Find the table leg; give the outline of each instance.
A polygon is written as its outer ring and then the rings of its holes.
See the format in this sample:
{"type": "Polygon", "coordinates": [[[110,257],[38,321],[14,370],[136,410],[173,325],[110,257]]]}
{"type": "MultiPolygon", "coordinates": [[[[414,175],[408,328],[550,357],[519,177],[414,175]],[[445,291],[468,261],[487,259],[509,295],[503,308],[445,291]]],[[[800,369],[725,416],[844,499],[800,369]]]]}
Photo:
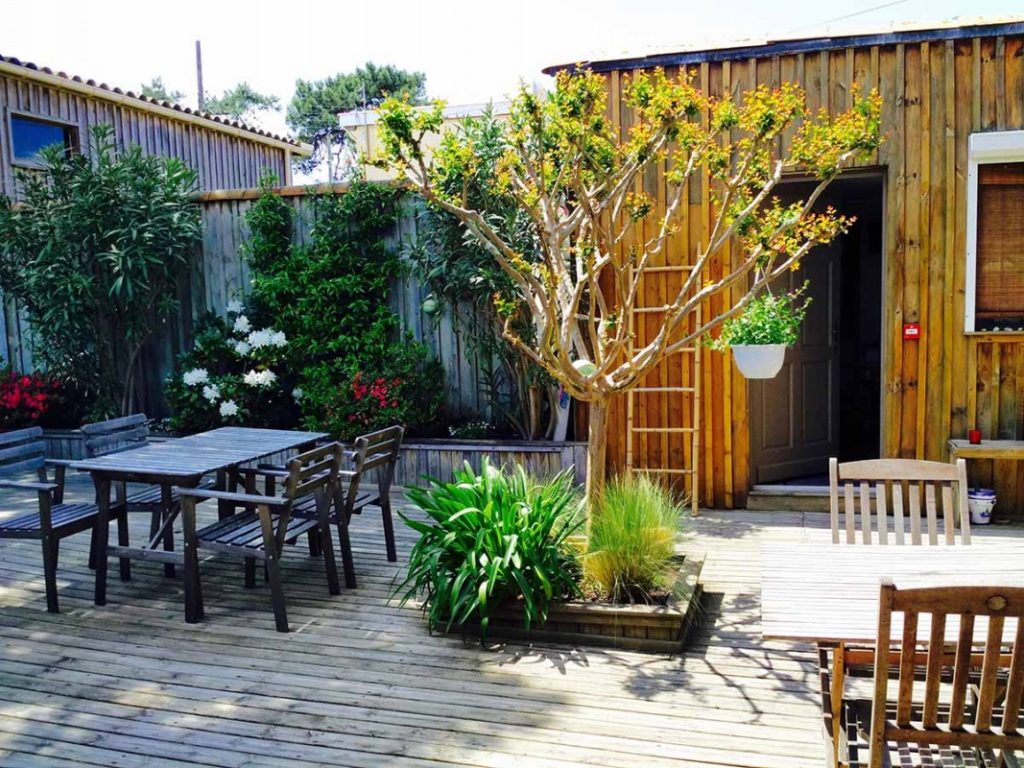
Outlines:
{"type": "Polygon", "coordinates": [[[108,561],[107,555],[109,532],[110,498],[111,483],[107,478],[94,474],[93,479],[96,492],[96,500],[98,508],[96,527],[95,576],[95,586],[94,603],[99,606],[106,605],[106,585],[108,561]]]}
{"type": "Polygon", "coordinates": [[[187,623],[196,623],[204,619],[204,613],[199,568],[196,529],[196,504],[194,499],[182,504],[181,513],[183,533],[184,563],[185,619],[187,623]]]}
{"type": "MultiPolygon", "coordinates": [[[[171,486],[164,483],[161,487],[161,509],[162,519],[164,523],[174,514],[171,486]]],[[[166,527],[163,538],[163,547],[165,551],[172,552],[174,549],[173,524],[166,527]]],[[[174,563],[164,563],[164,572],[166,577],[174,577],[176,574],[176,569],[174,563]]]]}
{"type": "Polygon", "coordinates": [[[833,656],[831,686],[831,693],[834,763],[837,768],[841,765],[841,743],[843,735],[842,700],[844,686],[845,666],[845,644],[841,641],[833,650],[833,656]]]}

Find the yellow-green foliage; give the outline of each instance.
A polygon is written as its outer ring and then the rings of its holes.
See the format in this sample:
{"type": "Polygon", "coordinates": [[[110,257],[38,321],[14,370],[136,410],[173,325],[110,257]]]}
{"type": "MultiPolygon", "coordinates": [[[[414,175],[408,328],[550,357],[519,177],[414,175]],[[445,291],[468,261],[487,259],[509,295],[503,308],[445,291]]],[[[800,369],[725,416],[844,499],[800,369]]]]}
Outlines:
{"type": "Polygon", "coordinates": [[[662,484],[646,475],[628,474],[617,477],[609,483],[600,499],[592,505],[590,538],[586,553],[582,559],[585,586],[614,602],[646,602],[653,591],[669,587],[666,578],[685,519],[684,505],[662,484]]]}

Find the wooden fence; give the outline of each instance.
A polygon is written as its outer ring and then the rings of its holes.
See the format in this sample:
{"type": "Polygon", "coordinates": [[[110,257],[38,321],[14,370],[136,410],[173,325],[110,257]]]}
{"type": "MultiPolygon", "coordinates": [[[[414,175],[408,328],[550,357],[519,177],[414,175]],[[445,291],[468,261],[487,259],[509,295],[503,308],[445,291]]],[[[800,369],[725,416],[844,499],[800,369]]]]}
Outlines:
{"type": "MultiPolygon", "coordinates": [[[[191,267],[188,284],[178,293],[182,306],[181,316],[161,330],[145,350],[140,368],[144,410],[154,417],[165,413],[162,392],[164,379],[174,370],[175,357],[189,346],[195,321],[207,310],[223,315],[229,301],[244,298],[252,281],[249,266],[240,252],[250,233],[243,217],[258,197],[257,190],[247,189],[202,194],[196,203],[202,207],[203,236],[202,247],[191,267]]],[[[446,412],[455,419],[486,415],[487,407],[483,384],[484,375],[461,324],[447,310],[439,317],[431,317],[422,311],[422,303],[428,291],[408,270],[392,275],[389,303],[399,317],[401,332],[425,344],[445,368],[446,412]]],[[[30,326],[13,302],[7,301],[0,318],[0,354],[20,371],[34,369],[30,326]]],[[[302,243],[308,239],[315,216],[308,189],[301,187],[282,187],[282,196],[296,209],[294,241],[302,243]]],[[[408,198],[401,203],[401,217],[389,240],[402,251],[416,239],[419,213],[415,204],[408,198]]],[[[469,307],[460,307],[459,314],[466,317],[469,307]]],[[[343,193],[344,187],[333,187],[329,191],[343,193]]]]}

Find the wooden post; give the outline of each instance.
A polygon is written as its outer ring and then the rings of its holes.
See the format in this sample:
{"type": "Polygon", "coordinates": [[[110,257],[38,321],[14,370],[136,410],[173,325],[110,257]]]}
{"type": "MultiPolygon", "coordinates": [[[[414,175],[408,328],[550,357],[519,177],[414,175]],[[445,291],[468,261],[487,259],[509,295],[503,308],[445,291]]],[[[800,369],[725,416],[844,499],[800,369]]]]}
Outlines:
{"type": "Polygon", "coordinates": [[[195,44],[196,60],[196,69],[198,96],[197,104],[199,112],[205,112],[205,101],[203,81],[202,68],[201,40],[196,40],[195,44]]]}

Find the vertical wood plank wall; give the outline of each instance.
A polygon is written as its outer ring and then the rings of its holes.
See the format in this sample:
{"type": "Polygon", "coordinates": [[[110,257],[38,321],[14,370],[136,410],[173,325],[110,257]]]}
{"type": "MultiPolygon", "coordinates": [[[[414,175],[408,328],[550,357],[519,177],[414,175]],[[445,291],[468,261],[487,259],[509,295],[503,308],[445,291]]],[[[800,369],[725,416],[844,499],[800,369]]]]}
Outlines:
{"type": "MultiPolygon", "coordinates": [[[[1024,337],[963,334],[967,148],[971,132],[1024,129],[1024,37],[992,36],[797,53],[689,64],[703,90],[717,97],[730,92],[734,97],[759,84],[797,83],[806,89],[809,107],[836,113],[851,105],[853,83],[881,90],[885,143],[866,166],[880,168],[884,174],[885,237],[883,259],[882,455],[947,460],[945,442],[977,425],[987,438],[1024,439],[1024,337]],[[902,323],[920,322],[921,339],[904,341],[902,323]]],[[[702,504],[717,506],[744,506],[750,482],[747,383],[725,354],[703,350],[702,504]]],[[[688,263],[698,243],[706,242],[711,215],[705,179],[694,179],[688,191],[688,220],[666,254],[669,263],[688,263]]],[[[1024,462],[973,462],[973,479],[998,490],[1004,512],[1024,513],[1024,462]]],[[[652,392],[635,409],[642,426],[687,426],[684,405],[652,392]]],[[[625,455],[625,399],[620,397],[612,410],[608,458],[613,468],[622,468],[625,455]]],[[[625,71],[608,72],[609,114],[625,130],[631,123],[630,109],[620,100],[625,71]]],[[[664,205],[666,192],[661,168],[644,178],[643,187],[664,205]]],[[[684,456],[684,446],[659,438],[641,450],[667,453],[674,462],[684,456]]],[[[675,359],[651,378],[674,384],[687,376],[675,359]]],[[[712,277],[724,267],[720,259],[709,267],[712,277]]],[[[640,335],[646,321],[637,318],[640,335]]]]}

